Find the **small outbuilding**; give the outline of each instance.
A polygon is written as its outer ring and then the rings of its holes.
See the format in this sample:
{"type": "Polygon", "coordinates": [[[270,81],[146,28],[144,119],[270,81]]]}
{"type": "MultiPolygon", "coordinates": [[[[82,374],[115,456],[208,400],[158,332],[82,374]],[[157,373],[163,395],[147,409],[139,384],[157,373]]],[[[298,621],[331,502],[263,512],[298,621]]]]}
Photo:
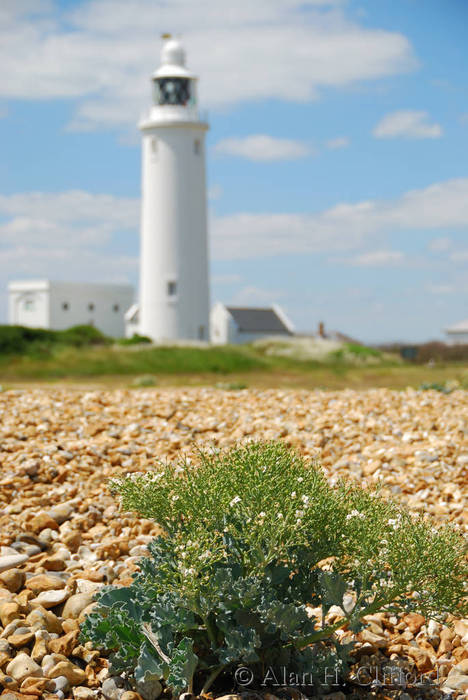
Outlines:
{"type": "Polygon", "coordinates": [[[453,325],[445,330],[446,334],[448,337],[448,342],[452,344],[468,344],[468,320],[466,320],[453,325]]]}
{"type": "Polygon", "coordinates": [[[211,342],[218,345],[225,344],[235,344],[250,343],[265,337],[289,337],[294,335],[294,329],[293,325],[284,312],[279,306],[275,305],[266,308],[254,307],[242,307],[226,306],[221,303],[216,303],[211,311],[210,320],[210,332],[211,342]]]}
{"type": "Polygon", "coordinates": [[[9,308],[9,324],[56,330],[62,330],[77,325],[92,325],[107,335],[114,337],[123,337],[125,333],[124,315],[132,304],[134,297],[134,289],[131,285],[58,282],[43,279],[41,280],[13,281],[8,285],[9,308]]]}

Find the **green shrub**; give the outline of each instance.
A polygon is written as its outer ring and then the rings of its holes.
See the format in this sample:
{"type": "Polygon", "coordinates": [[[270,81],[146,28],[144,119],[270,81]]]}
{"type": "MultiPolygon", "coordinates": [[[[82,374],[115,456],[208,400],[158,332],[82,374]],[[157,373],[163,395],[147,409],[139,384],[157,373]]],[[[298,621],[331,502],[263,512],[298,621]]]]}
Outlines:
{"type": "Polygon", "coordinates": [[[431,341],[420,345],[406,346],[399,344],[388,344],[380,346],[380,349],[385,352],[400,353],[403,357],[418,364],[437,363],[466,363],[468,360],[468,343],[461,344],[450,344],[439,341],[431,341]],[[409,353],[413,357],[405,357],[408,351],[414,351],[409,353]]]}
{"type": "Polygon", "coordinates": [[[355,343],[347,343],[345,346],[347,352],[352,354],[356,356],[367,357],[371,357],[382,358],[382,353],[375,348],[357,344],[355,343]]]}
{"type": "Polygon", "coordinates": [[[219,382],[215,385],[217,389],[221,389],[227,391],[239,391],[248,388],[248,385],[244,382],[235,381],[233,382],[219,382]]]}
{"type": "Polygon", "coordinates": [[[112,343],[112,339],[103,334],[101,331],[94,327],[89,325],[77,325],[61,331],[56,331],[55,343],[68,346],[79,347],[98,345],[108,345],[112,343]]]}
{"type": "Polygon", "coordinates": [[[373,365],[378,364],[384,360],[381,352],[377,349],[357,344],[347,343],[340,348],[332,351],[328,353],[327,358],[330,362],[342,363],[348,365],[373,365]]]}
{"type": "Polygon", "coordinates": [[[109,652],[110,673],[123,673],[138,681],[164,678],[174,693],[186,689],[206,692],[215,679],[232,687],[235,667],[248,665],[257,678],[262,678],[262,669],[286,667],[292,672],[306,672],[323,679],[325,666],[338,668],[343,678],[346,672],[348,648],[340,645],[334,631],[343,626],[359,632],[363,616],[383,609],[418,610],[433,618],[448,612],[468,612],[463,599],[468,570],[464,557],[465,542],[452,527],[436,529],[427,520],[415,518],[398,505],[344,481],[330,487],[320,468],[279,443],[252,444],[224,453],[201,453],[196,464],[187,461],[175,466],[167,464],[145,474],[111,480],[112,491],[120,495],[122,508],[156,520],[165,532],[149,544],[150,556],[142,559],[131,587],[107,587],[97,594],[98,604],[82,625],[82,638],[109,652]],[[324,618],[332,605],[340,606],[344,615],[334,622],[321,625],[309,613],[308,606],[321,607],[324,618]]]}
{"type": "Polygon", "coordinates": [[[121,338],[117,341],[119,345],[127,346],[129,345],[152,344],[152,339],[147,336],[141,335],[135,333],[129,338],[121,338]]]}
{"type": "Polygon", "coordinates": [[[444,384],[437,382],[423,382],[419,387],[419,391],[425,391],[430,390],[437,391],[441,393],[450,393],[453,389],[444,384]]]}
{"type": "Polygon", "coordinates": [[[132,386],[137,387],[147,387],[156,386],[157,382],[155,377],[151,375],[146,375],[137,377],[132,381],[132,386]]]}
{"type": "Polygon", "coordinates": [[[84,325],[77,325],[64,330],[56,331],[48,329],[25,327],[21,326],[3,325],[0,329],[0,354],[30,355],[49,354],[54,348],[63,346],[72,347],[79,347],[110,344],[112,341],[100,331],[92,326],[84,325]]]}
{"type": "Polygon", "coordinates": [[[0,325],[0,354],[23,354],[34,343],[38,343],[48,344],[52,342],[54,332],[46,329],[39,329],[10,325],[0,325]]]}

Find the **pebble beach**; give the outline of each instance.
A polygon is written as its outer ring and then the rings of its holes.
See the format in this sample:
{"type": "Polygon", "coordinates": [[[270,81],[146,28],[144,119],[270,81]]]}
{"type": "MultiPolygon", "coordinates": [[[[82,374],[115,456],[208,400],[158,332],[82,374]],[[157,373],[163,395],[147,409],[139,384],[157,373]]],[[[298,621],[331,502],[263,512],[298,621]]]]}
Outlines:
{"type": "MultiPolygon", "coordinates": [[[[379,389],[366,391],[228,390],[205,388],[90,391],[51,388],[0,392],[0,687],[2,700],[66,699],[151,700],[158,696],[155,687],[130,690],[109,675],[106,658],[100,652],[78,642],[79,624],[92,608],[93,593],[108,583],[127,585],[157,528],[153,522],[121,512],[107,485],[110,477],[153,467],[158,460],[176,460],[200,447],[228,447],[245,440],[282,440],[310,458],[319,460],[329,480],[346,477],[368,486],[380,481],[384,494],[407,504],[411,511],[432,516],[437,524],[451,522],[466,533],[468,529],[468,392],[398,391],[379,389]]],[[[434,679],[431,686],[422,693],[412,687],[377,691],[372,697],[468,697],[468,620],[447,620],[445,625],[413,614],[399,618],[381,614],[373,615],[368,628],[358,635],[357,658],[362,665],[382,665],[390,660],[405,669],[434,679]]],[[[338,690],[332,700],[346,697],[338,690]]]]}

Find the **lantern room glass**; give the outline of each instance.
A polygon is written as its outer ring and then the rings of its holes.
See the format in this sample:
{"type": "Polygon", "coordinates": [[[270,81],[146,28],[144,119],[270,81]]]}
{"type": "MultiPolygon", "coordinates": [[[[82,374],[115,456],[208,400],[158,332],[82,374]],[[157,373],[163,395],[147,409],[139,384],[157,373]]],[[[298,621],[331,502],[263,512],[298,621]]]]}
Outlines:
{"type": "Polygon", "coordinates": [[[153,91],[154,103],[161,106],[164,105],[190,106],[194,104],[195,100],[195,93],[192,79],[177,77],[154,78],[153,85],[153,91]]]}

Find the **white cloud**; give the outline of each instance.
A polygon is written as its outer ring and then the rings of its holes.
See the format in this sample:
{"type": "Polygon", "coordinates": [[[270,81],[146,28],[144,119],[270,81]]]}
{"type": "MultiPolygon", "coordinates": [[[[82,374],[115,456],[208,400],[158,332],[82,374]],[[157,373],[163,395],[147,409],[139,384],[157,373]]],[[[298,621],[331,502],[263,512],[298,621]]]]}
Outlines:
{"type": "Polygon", "coordinates": [[[416,139],[439,138],[443,132],[442,127],[436,123],[430,123],[430,117],[428,113],[424,111],[406,110],[400,110],[385,115],[373,130],[373,135],[377,138],[392,138],[401,137],[411,139],[416,139]]]}
{"type": "Polygon", "coordinates": [[[235,156],[254,161],[261,161],[265,162],[283,160],[292,160],[304,157],[311,153],[310,147],[306,144],[300,141],[285,139],[274,138],[265,134],[249,135],[244,138],[228,138],[221,141],[215,146],[215,151],[220,154],[235,156]]]}
{"type": "Polygon", "coordinates": [[[284,292],[280,290],[274,290],[262,288],[254,286],[245,286],[238,291],[234,296],[231,302],[231,305],[257,305],[262,306],[267,305],[268,307],[284,296],[284,292]]]}
{"type": "Polygon", "coordinates": [[[47,278],[56,280],[101,282],[127,282],[135,278],[138,268],[138,256],[114,254],[95,250],[81,249],[77,258],[77,250],[66,246],[59,248],[51,248],[27,245],[20,245],[10,249],[0,250],[0,276],[2,280],[2,288],[6,286],[5,280],[23,278],[47,278]]]}
{"type": "Polygon", "coordinates": [[[0,196],[0,220],[5,219],[0,225],[0,277],[3,281],[0,286],[4,287],[7,279],[22,277],[44,277],[82,281],[104,280],[109,282],[128,281],[136,276],[138,263],[138,242],[135,236],[135,255],[125,255],[112,251],[113,236],[121,232],[137,230],[139,203],[137,199],[119,198],[108,195],[96,195],[81,191],[70,191],[62,193],[41,193],[37,192],[0,196]]]}
{"type": "Polygon", "coordinates": [[[222,197],[223,193],[223,188],[218,184],[214,184],[209,188],[208,193],[208,200],[211,201],[216,201],[220,199],[222,197]]]}
{"type": "Polygon", "coordinates": [[[429,242],[428,248],[433,252],[440,252],[442,253],[447,251],[451,248],[452,244],[452,240],[448,237],[442,237],[436,238],[429,242]]]}
{"type": "Polygon", "coordinates": [[[74,248],[96,247],[109,241],[114,232],[133,229],[138,220],[139,208],[138,199],[122,198],[101,194],[97,195],[82,191],[69,191],[61,193],[45,193],[37,192],[7,195],[0,195],[0,216],[8,217],[6,221],[0,225],[0,233],[4,242],[14,243],[20,241],[23,245],[63,246],[74,248]]]}
{"type": "Polygon", "coordinates": [[[429,284],[426,288],[431,294],[440,295],[445,295],[454,293],[457,291],[454,285],[448,284],[429,284]]]}
{"type": "Polygon", "coordinates": [[[223,274],[213,275],[211,278],[212,283],[218,285],[225,285],[234,284],[241,281],[242,277],[238,274],[232,273],[223,274]]]}
{"type": "Polygon", "coordinates": [[[289,254],[346,251],[358,250],[372,237],[395,231],[408,231],[417,230],[428,231],[454,229],[468,230],[468,178],[461,178],[434,184],[424,189],[409,191],[396,200],[373,200],[354,203],[342,203],[316,214],[280,214],[270,213],[260,214],[240,213],[212,219],[212,245],[215,259],[250,258],[289,254]]]}
{"type": "Polygon", "coordinates": [[[366,267],[384,267],[401,265],[405,259],[404,253],[400,251],[384,250],[379,250],[362,253],[352,257],[344,261],[345,263],[353,266],[366,267]]]}
{"type": "Polygon", "coordinates": [[[331,139],[326,142],[326,147],[333,150],[344,148],[348,147],[350,142],[348,137],[337,137],[332,139],[331,139]]]}
{"type": "MultiPolygon", "coordinates": [[[[375,200],[353,203],[342,203],[316,214],[242,213],[212,218],[210,228],[212,255],[214,260],[251,259],[282,255],[321,253],[347,255],[356,265],[398,264],[398,251],[375,250],[380,237],[398,231],[432,231],[452,229],[468,230],[468,177],[432,185],[424,189],[411,191],[394,200],[375,200]]],[[[0,241],[0,275],[5,279],[22,274],[53,276],[93,279],[112,279],[119,274],[125,276],[136,273],[138,250],[139,200],[77,191],[61,193],[28,193],[0,196],[0,241]],[[133,235],[134,255],[124,256],[112,252],[114,237],[123,232],[133,235]]],[[[452,262],[467,262],[468,252],[462,250],[451,254],[452,262]]],[[[278,293],[269,291],[273,298],[278,293]]]]}
{"type": "Polygon", "coordinates": [[[173,0],[169,3],[157,0],[89,0],[74,6],[72,10],[44,0],[2,0],[0,19],[0,97],[33,99],[78,98],[78,104],[71,126],[76,129],[94,129],[135,125],[140,109],[150,103],[149,76],[158,62],[158,33],[171,29],[182,34],[189,54],[190,65],[202,78],[200,85],[202,104],[211,107],[223,107],[243,101],[271,98],[293,101],[307,101],[317,97],[323,86],[340,87],[409,71],[417,66],[408,38],[399,33],[365,27],[349,17],[342,2],[331,0],[316,2],[297,0],[240,0],[227,6],[217,0],[173,0]]]}

